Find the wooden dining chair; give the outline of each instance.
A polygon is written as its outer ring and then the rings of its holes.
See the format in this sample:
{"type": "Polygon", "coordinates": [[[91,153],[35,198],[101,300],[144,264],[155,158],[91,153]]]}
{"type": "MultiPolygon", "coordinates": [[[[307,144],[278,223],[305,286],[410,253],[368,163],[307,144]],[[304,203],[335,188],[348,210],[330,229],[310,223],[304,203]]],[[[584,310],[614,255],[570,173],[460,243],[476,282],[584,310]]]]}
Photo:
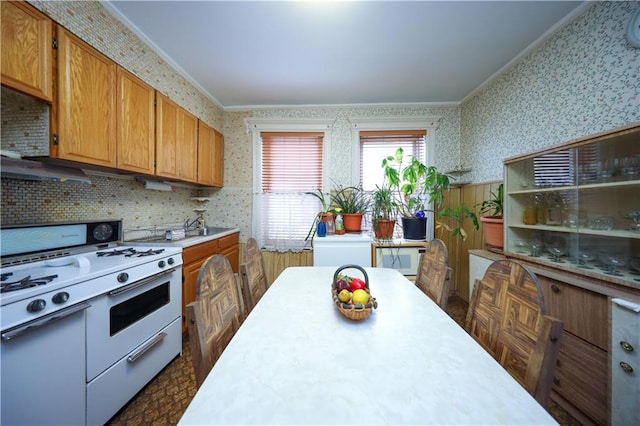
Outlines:
{"type": "Polygon", "coordinates": [[[186,306],[186,313],[191,351],[197,386],[200,386],[240,326],[244,316],[242,300],[239,294],[238,277],[233,271],[228,259],[222,255],[214,255],[204,263],[198,275],[196,300],[186,306]]]}
{"type": "Polygon", "coordinates": [[[514,377],[540,404],[546,407],[550,395],[563,327],[562,321],[546,315],[541,285],[535,274],[516,261],[508,260],[499,260],[492,263],[481,280],[476,280],[468,310],[465,325],[466,331],[514,377]]]}
{"type": "Polygon", "coordinates": [[[261,252],[256,240],[250,237],[245,244],[243,255],[243,261],[240,266],[241,284],[242,291],[245,309],[245,316],[249,314],[253,308],[263,296],[268,287],[268,282],[266,276],[264,263],[261,252]]]}
{"type": "Polygon", "coordinates": [[[448,251],[446,246],[442,240],[438,239],[433,239],[428,245],[425,252],[421,255],[416,278],[416,285],[429,297],[439,305],[442,310],[446,310],[449,294],[451,277],[453,269],[448,266],[448,251]]]}

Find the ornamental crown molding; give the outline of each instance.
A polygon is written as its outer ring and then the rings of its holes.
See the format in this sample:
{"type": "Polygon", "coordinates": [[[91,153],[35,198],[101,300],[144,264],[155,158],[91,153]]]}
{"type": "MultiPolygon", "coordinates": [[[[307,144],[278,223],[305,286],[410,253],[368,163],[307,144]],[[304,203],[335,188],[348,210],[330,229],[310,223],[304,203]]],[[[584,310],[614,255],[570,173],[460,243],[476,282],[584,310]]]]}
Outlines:
{"type": "Polygon", "coordinates": [[[298,131],[323,131],[331,129],[336,119],[334,118],[245,118],[244,120],[247,132],[276,131],[289,131],[293,132],[298,131]]]}
{"type": "Polygon", "coordinates": [[[404,117],[351,117],[348,120],[352,129],[357,130],[403,130],[427,128],[434,129],[438,128],[442,120],[442,116],[406,116],[404,117]]]}

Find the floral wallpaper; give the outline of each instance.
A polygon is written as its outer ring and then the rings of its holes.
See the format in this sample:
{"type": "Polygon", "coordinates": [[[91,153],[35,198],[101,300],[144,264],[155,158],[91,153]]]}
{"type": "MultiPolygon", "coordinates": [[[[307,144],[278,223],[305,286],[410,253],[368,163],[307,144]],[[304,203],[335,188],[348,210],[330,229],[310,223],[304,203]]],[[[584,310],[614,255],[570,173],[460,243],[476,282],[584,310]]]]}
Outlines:
{"type": "Polygon", "coordinates": [[[502,159],[640,121],[640,49],[633,48],[625,38],[626,27],[634,11],[640,8],[640,2],[597,2],[593,6],[480,92],[461,106],[461,163],[474,165],[470,177],[475,183],[503,179],[502,159]]]}
{"type": "MultiPolygon", "coordinates": [[[[207,223],[218,226],[238,226],[241,230],[241,242],[251,235],[252,162],[252,140],[244,125],[245,117],[282,117],[334,118],[329,170],[332,178],[341,183],[350,181],[353,158],[349,117],[371,117],[442,116],[436,136],[435,163],[442,170],[452,169],[459,165],[473,169],[463,179],[479,183],[502,179],[502,159],[508,157],[627,124],[640,121],[640,50],[632,48],[625,38],[626,25],[634,11],[640,6],[639,2],[598,2],[460,106],[409,105],[299,107],[242,111],[224,111],[185,79],[106,10],[100,2],[90,1],[59,2],[35,0],[31,3],[130,71],[224,134],[225,138],[224,189],[199,192],[195,189],[175,187],[173,192],[147,191],[133,179],[114,176],[90,176],[94,184],[80,187],[2,179],[2,224],[123,217],[126,229],[181,222],[194,215],[192,196],[209,196],[207,223]]],[[[6,128],[12,120],[4,120],[2,130],[4,139],[6,128]]],[[[34,114],[29,113],[26,119],[33,120],[34,114]]]]}

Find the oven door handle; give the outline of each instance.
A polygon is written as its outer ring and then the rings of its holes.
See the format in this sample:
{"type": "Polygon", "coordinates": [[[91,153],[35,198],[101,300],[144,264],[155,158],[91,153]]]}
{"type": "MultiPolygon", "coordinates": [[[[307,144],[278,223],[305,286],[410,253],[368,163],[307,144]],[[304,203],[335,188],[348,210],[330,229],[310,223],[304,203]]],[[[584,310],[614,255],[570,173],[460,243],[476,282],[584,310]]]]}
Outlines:
{"type": "Polygon", "coordinates": [[[147,342],[141,347],[132,353],[127,357],[127,362],[133,363],[145,353],[157,344],[161,342],[167,335],[167,332],[162,332],[157,335],[147,342]]]}
{"type": "Polygon", "coordinates": [[[2,332],[1,337],[2,341],[7,341],[35,330],[39,328],[53,323],[63,319],[81,311],[85,310],[91,306],[88,302],[82,302],[42,317],[28,322],[24,324],[11,328],[2,332]]]}
{"type": "Polygon", "coordinates": [[[124,286],[118,288],[108,292],[107,294],[110,296],[115,296],[131,291],[157,279],[165,275],[171,274],[177,270],[173,267],[172,269],[166,270],[150,276],[140,280],[124,286]]]}

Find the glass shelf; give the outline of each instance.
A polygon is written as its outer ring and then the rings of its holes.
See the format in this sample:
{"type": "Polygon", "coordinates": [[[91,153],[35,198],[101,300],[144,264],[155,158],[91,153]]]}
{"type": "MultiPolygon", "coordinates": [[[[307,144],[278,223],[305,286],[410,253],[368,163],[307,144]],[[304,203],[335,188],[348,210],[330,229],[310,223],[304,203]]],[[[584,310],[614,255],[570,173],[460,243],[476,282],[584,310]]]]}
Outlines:
{"type": "Polygon", "coordinates": [[[640,224],[624,216],[640,210],[640,126],[636,125],[607,133],[557,146],[535,153],[505,160],[505,244],[504,251],[506,255],[600,279],[640,288],[640,270],[636,269],[640,262],[640,224]]]}

